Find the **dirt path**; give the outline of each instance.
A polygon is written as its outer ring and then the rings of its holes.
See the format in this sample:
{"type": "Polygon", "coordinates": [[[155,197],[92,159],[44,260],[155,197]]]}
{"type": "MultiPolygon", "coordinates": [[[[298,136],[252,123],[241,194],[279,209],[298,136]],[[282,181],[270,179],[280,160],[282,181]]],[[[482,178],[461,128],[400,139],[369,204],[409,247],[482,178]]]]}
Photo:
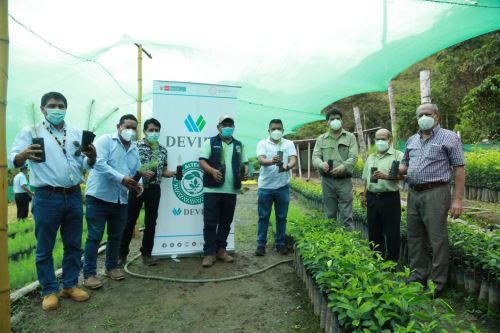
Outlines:
{"type": "MultiPolygon", "coordinates": [[[[80,303],[62,299],[60,308],[53,312],[44,312],[41,308],[41,299],[37,294],[27,297],[15,306],[15,313],[20,315],[20,319],[14,328],[15,332],[152,332],[184,333],[241,332],[249,333],[266,332],[272,333],[301,332],[313,333],[320,332],[318,319],[313,313],[301,283],[297,278],[292,263],[282,265],[263,273],[246,279],[228,282],[191,285],[139,279],[129,276],[122,282],[115,282],[103,278],[104,286],[101,290],[91,292],[92,297],[88,302],[80,303]]],[[[140,263],[133,263],[130,268],[135,272],[173,277],[194,278],[210,278],[236,275],[258,269],[292,256],[284,257],[269,249],[274,243],[271,233],[269,237],[268,254],[262,258],[254,257],[256,226],[256,190],[254,186],[243,195],[239,196],[236,217],[236,262],[232,264],[218,263],[210,269],[204,269],[200,266],[201,258],[184,258],[179,262],[164,259],[156,267],[145,267],[140,263]]],[[[133,254],[138,252],[139,240],[133,240],[133,254]]],[[[98,268],[103,269],[103,259],[101,255],[98,268]]]]}

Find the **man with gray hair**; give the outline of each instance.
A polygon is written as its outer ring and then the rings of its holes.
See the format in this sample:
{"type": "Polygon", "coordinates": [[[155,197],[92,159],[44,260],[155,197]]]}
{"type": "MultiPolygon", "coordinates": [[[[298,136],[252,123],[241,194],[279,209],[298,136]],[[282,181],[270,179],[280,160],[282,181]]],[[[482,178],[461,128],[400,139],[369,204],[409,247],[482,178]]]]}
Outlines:
{"type": "Polygon", "coordinates": [[[440,116],[437,106],[433,104],[427,103],[419,106],[416,111],[417,119],[420,131],[408,139],[404,156],[400,168],[400,174],[406,174],[410,187],[408,195],[408,213],[407,217],[409,258],[410,267],[413,271],[409,280],[419,282],[425,285],[428,279],[432,280],[436,286],[434,297],[439,297],[447,280],[447,275],[449,262],[448,245],[447,214],[450,209],[452,218],[458,218],[462,211],[462,204],[464,192],[465,174],[464,169],[465,161],[460,139],[456,133],[440,127],[440,116]],[[451,198],[450,183],[453,173],[455,178],[454,199],[451,198]],[[433,248],[430,256],[429,247],[433,248]]]}
{"type": "Polygon", "coordinates": [[[403,153],[391,147],[392,139],[392,135],[389,130],[382,128],[375,133],[375,144],[378,151],[370,155],[364,164],[363,177],[365,188],[362,199],[362,206],[367,208],[368,230],[369,238],[372,248],[380,252],[383,258],[395,262],[399,261],[401,206],[399,188],[399,181],[402,177],[398,173],[399,164],[403,156],[403,153]]]}

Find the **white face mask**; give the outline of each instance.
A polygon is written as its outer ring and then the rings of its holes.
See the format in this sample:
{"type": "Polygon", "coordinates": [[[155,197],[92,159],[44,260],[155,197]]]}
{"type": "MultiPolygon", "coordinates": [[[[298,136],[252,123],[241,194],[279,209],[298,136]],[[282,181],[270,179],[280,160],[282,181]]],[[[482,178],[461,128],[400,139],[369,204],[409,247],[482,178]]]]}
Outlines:
{"type": "Polygon", "coordinates": [[[425,115],[424,115],[418,119],[418,124],[421,130],[425,131],[430,129],[434,126],[435,120],[433,117],[425,115]]]}
{"type": "Polygon", "coordinates": [[[339,130],[342,126],[342,121],[338,119],[335,119],[330,122],[330,127],[334,130],[339,130]]]}
{"type": "Polygon", "coordinates": [[[389,142],[386,140],[376,140],[376,145],[378,152],[384,152],[388,150],[389,148],[389,142]]]}
{"type": "Polygon", "coordinates": [[[274,140],[278,141],[279,140],[283,137],[283,132],[281,130],[275,129],[277,130],[272,131],[270,135],[270,137],[274,140]]]}
{"type": "Polygon", "coordinates": [[[134,139],[135,139],[136,135],[136,131],[132,129],[123,129],[120,134],[123,139],[124,140],[128,142],[129,142],[134,139]]]}

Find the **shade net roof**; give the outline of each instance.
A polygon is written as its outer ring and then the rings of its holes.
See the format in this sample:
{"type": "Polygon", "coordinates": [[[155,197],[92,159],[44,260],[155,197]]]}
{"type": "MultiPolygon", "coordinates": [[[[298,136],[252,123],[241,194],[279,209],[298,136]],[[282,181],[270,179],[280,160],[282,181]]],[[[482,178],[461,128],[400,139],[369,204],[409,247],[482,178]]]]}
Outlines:
{"type": "Polygon", "coordinates": [[[239,93],[235,136],[247,144],[252,154],[258,141],[267,136],[267,125],[271,118],[282,118],[287,133],[302,124],[322,118],[320,111],[330,103],[353,94],[386,90],[388,82],[405,68],[438,51],[460,42],[500,28],[500,0],[467,1],[367,0],[331,1],[234,1],[229,0],[211,1],[103,1],[26,0],[9,2],[10,54],[7,119],[7,143],[9,147],[18,130],[33,123],[32,102],[35,106],[35,119],[40,120],[40,96],[49,91],[61,91],[68,99],[67,121],[74,127],[96,129],[97,134],[113,132],[120,114],[136,113],[137,79],[137,48],[133,43],[140,43],[154,58],[143,58],[143,120],[152,114],[152,80],[169,80],[236,85],[242,87],[239,93]],[[89,116],[91,100],[95,103],[89,116]],[[119,111],[109,115],[116,106],[119,111]]]}

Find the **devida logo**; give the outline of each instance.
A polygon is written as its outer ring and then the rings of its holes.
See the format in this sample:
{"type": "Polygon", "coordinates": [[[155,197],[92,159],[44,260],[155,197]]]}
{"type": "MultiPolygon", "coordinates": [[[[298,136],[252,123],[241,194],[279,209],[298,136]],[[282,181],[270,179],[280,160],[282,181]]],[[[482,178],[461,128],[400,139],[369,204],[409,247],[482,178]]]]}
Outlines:
{"type": "Polygon", "coordinates": [[[206,122],[202,115],[199,116],[195,122],[191,115],[187,115],[189,116],[185,119],[184,123],[189,132],[201,132],[205,126],[206,122]]]}
{"type": "Polygon", "coordinates": [[[178,216],[181,215],[182,211],[181,208],[174,208],[173,207],[172,212],[174,216],[178,216]]]}

